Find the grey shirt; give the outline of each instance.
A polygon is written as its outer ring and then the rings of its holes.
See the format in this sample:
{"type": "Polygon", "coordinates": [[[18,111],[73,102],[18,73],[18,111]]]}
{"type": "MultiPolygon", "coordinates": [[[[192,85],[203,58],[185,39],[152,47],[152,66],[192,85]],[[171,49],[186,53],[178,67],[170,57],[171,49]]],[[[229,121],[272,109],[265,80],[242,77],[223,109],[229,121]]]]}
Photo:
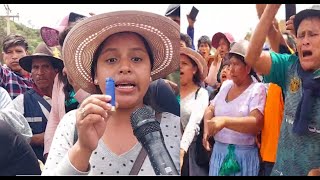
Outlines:
{"type": "Polygon", "coordinates": [[[22,136],[28,141],[26,142],[30,142],[33,135],[32,132],[32,130],[24,116],[19,112],[14,109],[5,108],[0,110],[0,120],[7,122],[10,126],[18,132],[22,134],[22,136]]]}
{"type": "MultiPolygon", "coordinates": [[[[71,164],[68,155],[68,151],[73,145],[75,125],[76,120],[75,115],[76,110],[74,110],[69,112],[63,117],[56,130],[47,161],[42,175],[128,175],[142,147],[139,142],[126,152],[121,155],[114,154],[104,143],[100,138],[97,149],[93,152],[89,161],[90,165],[90,170],[87,172],[80,172],[71,164]]],[[[160,126],[164,137],[165,144],[171,156],[178,171],[180,171],[179,158],[180,148],[180,144],[179,144],[181,136],[180,127],[180,118],[172,114],[164,112],[166,113],[162,113],[161,122],[160,126]]],[[[147,156],[140,170],[138,175],[155,175],[148,156],[147,156]]]]}

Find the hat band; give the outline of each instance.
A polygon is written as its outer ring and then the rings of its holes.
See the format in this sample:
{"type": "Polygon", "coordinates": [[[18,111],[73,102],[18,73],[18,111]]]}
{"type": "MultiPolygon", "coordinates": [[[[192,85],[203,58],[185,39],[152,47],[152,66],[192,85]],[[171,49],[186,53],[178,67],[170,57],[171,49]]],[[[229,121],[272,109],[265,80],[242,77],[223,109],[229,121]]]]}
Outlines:
{"type": "MultiPolygon", "coordinates": [[[[130,27],[135,28],[146,30],[151,33],[153,33],[157,36],[160,37],[165,47],[165,53],[164,51],[165,56],[160,66],[159,65],[156,69],[152,70],[151,75],[157,74],[167,67],[170,63],[173,57],[173,47],[172,43],[168,37],[164,35],[161,31],[149,25],[133,23],[116,23],[111,25],[110,25],[103,28],[99,31],[93,34],[92,34],[88,37],[77,47],[75,55],[75,63],[76,67],[85,80],[91,83],[93,83],[91,76],[91,75],[86,72],[81,61],[81,57],[83,52],[87,45],[88,45],[99,36],[105,32],[113,28],[121,28],[125,27],[126,28],[130,27]]],[[[124,32],[127,30],[122,30],[124,31],[118,31],[120,32],[124,32]]]]}

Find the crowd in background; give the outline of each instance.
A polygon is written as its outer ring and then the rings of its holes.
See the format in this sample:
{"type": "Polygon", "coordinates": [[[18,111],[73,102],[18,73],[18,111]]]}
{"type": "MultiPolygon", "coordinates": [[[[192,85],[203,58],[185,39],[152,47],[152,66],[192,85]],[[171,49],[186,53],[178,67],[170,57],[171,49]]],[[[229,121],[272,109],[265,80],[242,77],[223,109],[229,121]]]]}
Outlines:
{"type": "Polygon", "coordinates": [[[194,39],[194,35],[197,31],[196,19],[189,14],[185,17],[180,15],[180,4],[170,4],[163,15],[140,11],[119,11],[86,16],[71,12],[62,19],[59,27],[41,27],[40,32],[42,40],[32,54],[28,54],[28,43],[25,37],[17,34],[10,34],[4,38],[2,51],[5,64],[0,66],[0,175],[155,175],[153,165],[131,126],[132,115],[138,108],[150,112],[158,124],[163,136],[163,141],[175,167],[182,176],[261,176],[278,175],[293,176],[320,175],[320,49],[320,6],[315,5],[292,16],[286,21],[286,31],[282,32],[275,17],[281,4],[256,4],[256,10],[259,21],[250,39],[235,40],[232,34],[227,32],[217,32],[211,37],[203,35],[198,39],[194,39]],[[115,80],[116,98],[109,96],[105,87],[108,76],[115,80]],[[188,23],[187,34],[181,33],[180,18],[187,18],[188,23]]]}

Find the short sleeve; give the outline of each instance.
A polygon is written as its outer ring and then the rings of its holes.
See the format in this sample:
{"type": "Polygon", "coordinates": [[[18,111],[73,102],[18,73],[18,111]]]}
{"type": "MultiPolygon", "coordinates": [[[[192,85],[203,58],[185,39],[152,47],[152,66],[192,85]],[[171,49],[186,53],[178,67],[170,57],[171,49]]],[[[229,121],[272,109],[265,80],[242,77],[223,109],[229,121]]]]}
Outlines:
{"type": "Polygon", "coordinates": [[[222,93],[226,93],[224,92],[228,90],[233,83],[233,81],[231,80],[227,80],[223,82],[218,93],[213,100],[210,101],[209,105],[213,106],[217,105],[216,104],[217,99],[221,96],[222,93]]]}
{"type": "Polygon", "coordinates": [[[264,114],[264,110],[266,99],[266,88],[263,83],[256,83],[253,88],[252,91],[249,104],[249,110],[250,112],[256,109],[257,109],[263,114],[264,114]]]}
{"type": "Polygon", "coordinates": [[[286,78],[287,73],[290,65],[294,63],[294,62],[298,60],[298,57],[295,55],[285,54],[281,54],[273,52],[270,52],[270,56],[272,60],[271,71],[270,69],[270,74],[268,75],[263,76],[265,84],[266,83],[270,83],[270,82],[274,83],[278,85],[284,90],[285,90],[286,78]]]}

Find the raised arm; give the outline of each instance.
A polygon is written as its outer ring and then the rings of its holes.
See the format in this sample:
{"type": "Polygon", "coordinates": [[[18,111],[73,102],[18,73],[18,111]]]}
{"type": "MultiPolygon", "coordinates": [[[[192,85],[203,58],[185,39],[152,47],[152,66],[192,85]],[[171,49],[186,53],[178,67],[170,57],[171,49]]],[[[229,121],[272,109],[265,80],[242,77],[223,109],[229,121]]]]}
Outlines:
{"type": "MultiPolygon", "coordinates": [[[[279,28],[279,24],[277,20],[278,19],[274,19],[272,24],[269,28],[269,33],[268,31],[267,37],[269,41],[272,51],[276,52],[278,53],[280,49],[280,45],[284,45],[284,46],[288,47],[288,46],[279,28]]],[[[256,4],[256,8],[259,19],[260,19],[263,13],[266,6],[266,4],[256,4]]]]}
{"type": "Polygon", "coordinates": [[[265,9],[255,30],[251,38],[247,53],[245,59],[246,63],[253,67],[257,73],[265,75],[267,75],[270,73],[272,62],[271,63],[271,58],[269,52],[262,52],[263,45],[268,34],[274,19],[277,12],[280,7],[280,4],[268,4],[265,9]]]}
{"type": "Polygon", "coordinates": [[[195,21],[190,18],[189,17],[187,14],[188,25],[187,29],[187,33],[190,37],[192,42],[192,49],[196,50],[195,49],[194,42],[194,25],[195,21]]]}
{"type": "Polygon", "coordinates": [[[220,55],[219,54],[219,47],[218,49],[214,56],[213,55],[214,59],[214,60],[211,64],[209,70],[208,75],[205,79],[204,81],[208,84],[208,85],[213,86],[217,83],[218,75],[219,70],[222,62],[222,59],[220,55]]]}

